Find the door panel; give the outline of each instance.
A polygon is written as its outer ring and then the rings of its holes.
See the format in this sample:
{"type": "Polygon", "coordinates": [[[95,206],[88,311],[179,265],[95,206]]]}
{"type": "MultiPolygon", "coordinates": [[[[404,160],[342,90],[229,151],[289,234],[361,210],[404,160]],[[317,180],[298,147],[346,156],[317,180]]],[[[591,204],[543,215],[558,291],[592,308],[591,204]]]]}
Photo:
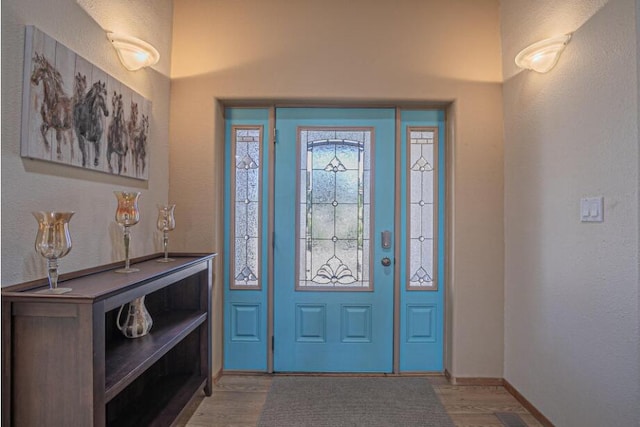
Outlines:
{"type": "Polygon", "coordinates": [[[268,149],[269,109],[230,108],[225,110],[226,127],[225,174],[225,200],[224,297],[225,301],[224,326],[224,370],[240,370],[267,371],[268,339],[267,329],[267,279],[269,270],[267,260],[268,188],[270,153],[268,149]]]}
{"type": "Polygon", "coordinates": [[[385,249],[381,248],[380,235],[381,230],[393,230],[394,219],[395,109],[305,109],[281,108],[276,110],[277,135],[275,173],[274,322],[274,370],[279,371],[349,372],[390,372],[392,368],[393,344],[393,264],[384,267],[379,261],[385,257],[393,259],[394,244],[385,249]]]}
{"type": "Polygon", "coordinates": [[[417,372],[432,371],[439,372],[443,370],[443,344],[444,270],[444,195],[445,187],[444,112],[439,110],[401,110],[400,147],[400,234],[405,237],[405,243],[399,247],[400,256],[397,265],[400,275],[400,331],[399,368],[401,372],[417,372]]]}

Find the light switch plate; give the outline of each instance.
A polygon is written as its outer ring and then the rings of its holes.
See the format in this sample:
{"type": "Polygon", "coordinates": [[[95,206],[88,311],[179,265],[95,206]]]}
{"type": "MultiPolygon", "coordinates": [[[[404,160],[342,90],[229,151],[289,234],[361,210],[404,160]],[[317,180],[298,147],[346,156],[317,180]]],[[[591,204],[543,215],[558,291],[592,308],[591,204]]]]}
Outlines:
{"type": "Polygon", "coordinates": [[[597,197],[590,197],[582,198],[580,204],[580,214],[581,222],[603,222],[603,208],[604,202],[602,195],[597,197]]]}

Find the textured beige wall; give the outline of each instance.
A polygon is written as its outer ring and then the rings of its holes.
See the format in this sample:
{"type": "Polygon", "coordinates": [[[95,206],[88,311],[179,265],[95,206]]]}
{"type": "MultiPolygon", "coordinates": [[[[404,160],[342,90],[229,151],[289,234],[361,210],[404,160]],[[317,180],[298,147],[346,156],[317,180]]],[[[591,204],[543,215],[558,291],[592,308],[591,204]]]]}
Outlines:
{"type": "MultiPolygon", "coordinates": [[[[503,355],[503,197],[502,106],[498,1],[494,0],[403,0],[399,1],[287,0],[181,0],[174,5],[170,143],[170,199],[177,203],[186,226],[176,231],[174,241],[182,249],[222,252],[223,122],[220,101],[241,101],[355,104],[436,101],[450,103],[455,122],[451,122],[453,176],[451,202],[455,207],[451,220],[449,299],[448,323],[449,339],[446,366],[455,376],[502,377],[503,355]]],[[[217,280],[216,309],[221,312],[221,280],[217,280]]],[[[217,334],[213,345],[220,350],[222,337],[217,334]]],[[[221,355],[216,354],[215,365],[219,368],[221,355]]],[[[216,263],[218,274],[224,260],[216,263]]]]}
{"type": "Polygon", "coordinates": [[[638,247],[639,210],[638,81],[638,50],[635,0],[588,1],[584,0],[507,0],[501,6],[504,85],[505,166],[505,377],[557,426],[640,426],[640,359],[638,247]],[[567,32],[575,32],[557,66],[547,74],[518,72],[513,63],[514,54],[533,41],[567,32]],[[580,223],[580,197],[604,195],[604,223],[580,223]]]}
{"type": "MultiPolygon", "coordinates": [[[[155,37],[171,32],[172,4],[170,0],[109,1],[109,10],[90,10],[95,19],[101,22],[108,13],[113,23],[120,17],[123,23],[118,29],[129,34],[144,37],[155,45],[161,53],[161,61],[155,69],[128,72],[120,63],[102,28],[73,0],[42,1],[38,0],[2,0],[2,142],[1,146],[2,162],[2,286],[45,277],[45,262],[33,250],[37,224],[30,212],[38,210],[72,210],[76,212],[70,226],[74,249],[60,262],[62,273],[108,263],[124,259],[122,234],[114,220],[116,201],[112,190],[141,190],[141,222],[132,229],[132,257],[140,256],[159,251],[161,247],[155,225],[157,214],[156,204],[166,202],[168,195],[168,136],[170,83],[168,75],[171,45],[170,36],[155,37]],[[148,182],[117,177],[70,167],[20,158],[20,135],[25,25],[34,25],[152,101],[149,143],[150,168],[148,182]],[[150,15],[137,13],[150,5],[155,5],[157,13],[150,15]],[[137,33],[138,26],[151,29],[143,35],[137,33]],[[141,15],[133,22],[130,17],[141,15]]],[[[83,1],[85,8],[91,2],[83,1]]]]}

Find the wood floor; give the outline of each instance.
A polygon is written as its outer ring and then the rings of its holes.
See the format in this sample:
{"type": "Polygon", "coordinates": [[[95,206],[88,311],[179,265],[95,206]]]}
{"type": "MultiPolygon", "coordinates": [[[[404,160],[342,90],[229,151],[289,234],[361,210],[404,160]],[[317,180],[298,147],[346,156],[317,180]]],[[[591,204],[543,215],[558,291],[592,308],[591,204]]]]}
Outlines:
{"type": "MultiPolygon", "coordinates": [[[[200,397],[188,408],[178,425],[189,427],[247,427],[256,425],[273,376],[265,375],[224,375],[214,387],[212,397],[200,397]]],[[[442,403],[457,427],[505,427],[493,413],[498,412],[516,412],[529,427],[542,426],[519,403],[516,399],[501,386],[453,386],[443,377],[435,376],[429,378],[442,403]]]]}

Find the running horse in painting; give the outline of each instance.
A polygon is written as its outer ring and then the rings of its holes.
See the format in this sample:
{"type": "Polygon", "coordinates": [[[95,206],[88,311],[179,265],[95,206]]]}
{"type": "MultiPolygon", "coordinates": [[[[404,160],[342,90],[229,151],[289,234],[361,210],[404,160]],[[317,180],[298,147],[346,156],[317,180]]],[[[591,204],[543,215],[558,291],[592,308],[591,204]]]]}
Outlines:
{"type": "MultiPolygon", "coordinates": [[[[73,115],[75,131],[80,149],[82,154],[82,166],[86,168],[88,161],[89,151],[88,142],[94,143],[95,153],[93,166],[99,166],[100,147],[103,131],[103,126],[101,117],[101,113],[106,117],[109,115],[105,99],[107,94],[106,89],[106,84],[100,81],[96,81],[92,86],[88,93],[77,100],[73,108],[73,115]]],[[[79,79],[77,75],[76,81],[79,79]]]]}
{"type": "Polygon", "coordinates": [[[50,129],[55,130],[57,145],[56,153],[59,160],[62,158],[61,143],[63,139],[65,144],[71,142],[71,155],[73,158],[73,141],[68,134],[72,128],[73,119],[71,110],[72,106],[72,101],[65,93],[63,87],[63,81],[60,72],[51,65],[44,55],[36,54],[33,59],[34,63],[34,69],[31,76],[31,83],[36,86],[42,83],[44,98],[40,107],[40,111],[42,122],[40,129],[47,151],[51,146],[46,136],[50,129]]]}
{"type": "MultiPolygon", "coordinates": [[[[124,139],[125,135],[125,125],[122,94],[118,94],[114,91],[112,98],[112,120],[109,126],[107,137],[108,142],[107,147],[107,161],[110,173],[114,173],[114,169],[112,165],[112,154],[116,153],[117,159],[117,173],[121,174],[123,170],[123,166],[125,157],[128,151],[128,145],[124,139]]],[[[126,173],[126,164],[124,170],[126,173]]]]}
{"type": "Polygon", "coordinates": [[[129,140],[129,144],[132,154],[135,172],[136,176],[140,176],[144,173],[146,166],[146,160],[147,138],[149,127],[149,117],[143,114],[142,115],[141,123],[138,125],[138,116],[139,112],[137,103],[131,101],[130,117],[127,123],[127,133],[129,140]]]}
{"type": "Polygon", "coordinates": [[[134,152],[133,150],[134,158],[134,163],[136,175],[140,176],[144,173],[146,166],[146,154],[147,138],[149,126],[149,117],[143,114],[142,116],[141,123],[134,136],[133,140],[134,152]]]}

